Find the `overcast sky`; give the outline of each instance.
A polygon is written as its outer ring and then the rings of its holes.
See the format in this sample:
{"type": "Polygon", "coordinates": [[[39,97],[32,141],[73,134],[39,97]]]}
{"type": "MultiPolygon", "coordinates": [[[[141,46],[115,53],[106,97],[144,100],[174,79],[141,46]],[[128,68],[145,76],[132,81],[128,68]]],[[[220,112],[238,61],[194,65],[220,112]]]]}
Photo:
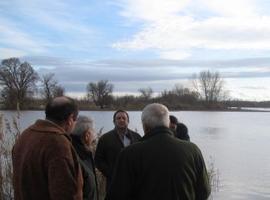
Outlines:
{"type": "Polygon", "coordinates": [[[223,77],[231,97],[250,100],[270,100],[270,0],[264,0],[105,0],[45,0],[0,0],[0,59],[15,57],[30,62],[39,74],[54,73],[59,83],[65,87],[68,94],[81,95],[85,93],[87,82],[105,79],[114,84],[115,94],[136,93],[139,88],[152,87],[155,92],[159,92],[165,89],[172,89],[175,84],[181,84],[188,87],[192,74],[197,73],[203,70],[219,71],[223,77]]]}

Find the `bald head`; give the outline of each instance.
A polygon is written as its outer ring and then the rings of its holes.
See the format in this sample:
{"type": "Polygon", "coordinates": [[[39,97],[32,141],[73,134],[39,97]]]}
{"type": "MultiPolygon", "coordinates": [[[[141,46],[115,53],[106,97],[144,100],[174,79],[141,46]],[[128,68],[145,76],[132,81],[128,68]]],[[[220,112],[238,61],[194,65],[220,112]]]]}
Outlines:
{"type": "Polygon", "coordinates": [[[154,128],[162,126],[165,127],[169,127],[169,112],[166,106],[157,103],[153,103],[146,106],[143,110],[141,118],[145,133],[153,129],[154,128]]]}
{"type": "Polygon", "coordinates": [[[74,120],[76,120],[78,113],[78,107],[73,99],[68,97],[62,96],[61,97],[57,97],[48,102],[45,109],[46,119],[50,120],[58,124],[60,124],[64,122],[68,119],[70,115],[73,115],[74,120]]]}

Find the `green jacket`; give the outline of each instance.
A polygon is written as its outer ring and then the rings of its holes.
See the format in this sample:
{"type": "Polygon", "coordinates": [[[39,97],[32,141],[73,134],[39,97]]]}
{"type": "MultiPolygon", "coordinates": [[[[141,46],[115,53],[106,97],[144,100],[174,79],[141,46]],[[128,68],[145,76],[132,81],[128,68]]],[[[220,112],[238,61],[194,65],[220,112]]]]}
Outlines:
{"type": "Polygon", "coordinates": [[[160,127],[155,129],[150,133],[143,137],[140,142],[129,146],[121,152],[115,169],[111,187],[106,199],[111,200],[147,200],[152,199],[159,200],[163,200],[167,199],[172,200],[205,200],[210,194],[210,187],[207,172],[202,154],[199,149],[195,144],[174,138],[171,131],[165,127],[160,127]]]}

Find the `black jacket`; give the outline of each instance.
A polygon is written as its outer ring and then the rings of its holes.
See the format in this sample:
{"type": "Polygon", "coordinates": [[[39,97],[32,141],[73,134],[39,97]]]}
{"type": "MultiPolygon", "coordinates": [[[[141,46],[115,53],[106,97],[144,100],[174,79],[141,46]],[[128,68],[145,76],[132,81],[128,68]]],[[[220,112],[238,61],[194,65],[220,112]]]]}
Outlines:
{"type": "Polygon", "coordinates": [[[206,200],[210,193],[210,187],[207,173],[203,157],[199,149],[195,144],[174,138],[171,131],[165,127],[160,127],[143,137],[141,141],[124,149],[120,154],[115,170],[110,190],[106,198],[108,200],[148,200],[152,199],[159,200],[206,200]]]}
{"type": "Polygon", "coordinates": [[[188,129],[185,124],[181,123],[177,123],[177,127],[175,132],[175,136],[180,139],[188,141],[190,141],[190,137],[188,133],[188,129]]]}
{"type": "MultiPolygon", "coordinates": [[[[120,152],[124,147],[124,146],[117,133],[116,129],[114,129],[110,131],[101,136],[101,138],[99,139],[95,154],[95,160],[96,166],[102,173],[107,179],[107,183],[109,184],[111,179],[116,160],[120,152]]],[[[138,141],[141,137],[138,133],[135,132],[128,129],[127,137],[131,140],[131,144],[138,141]]]]}
{"type": "Polygon", "coordinates": [[[78,159],[82,169],[83,179],[83,199],[86,200],[98,200],[98,188],[94,162],[92,152],[83,145],[81,141],[77,136],[71,135],[72,139],[72,143],[78,155],[79,159],[78,159]]]}

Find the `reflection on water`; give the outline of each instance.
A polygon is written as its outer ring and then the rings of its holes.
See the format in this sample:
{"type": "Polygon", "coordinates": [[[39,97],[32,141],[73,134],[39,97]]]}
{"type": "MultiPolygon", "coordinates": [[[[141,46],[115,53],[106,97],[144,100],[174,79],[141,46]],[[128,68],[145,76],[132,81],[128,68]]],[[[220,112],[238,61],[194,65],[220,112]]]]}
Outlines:
{"type": "MultiPolygon", "coordinates": [[[[268,155],[270,151],[270,147],[269,143],[270,139],[269,127],[270,113],[258,112],[186,112],[171,112],[187,125],[192,142],[196,143],[201,149],[207,164],[211,163],[210,158],[214,161],[215,168],[219,170],[219,190],[213,193],[213,199],[224,200],[230,199],[245,200],[263,200],[270,199],[270,156],[268,155]]],[[[81,114],[93,117],[96,123],[96,131],[103,127],[103,133],[113,128],[112,116],[113,112],[82,111],[81,114]]],[[[44,118],[43,112],[39,111],[28,111],[22,113],[20,125],[23,130],[39,118],[44,118]]],[[[129,112],[130,118],[130,129],[137,129],[142,136],[143,134],[140,117],[141,112],[129,112]]],[[[9,118],[17,113],[5,111],[5,116],[9,118]]]]}
{"type": "Polygon", "coordinates": [[[220,135],[218,134],[222,132],[223,131],[219,128],[215,127],[204,127],[199,131],[203,134],[214,135],[220,135]]]}

